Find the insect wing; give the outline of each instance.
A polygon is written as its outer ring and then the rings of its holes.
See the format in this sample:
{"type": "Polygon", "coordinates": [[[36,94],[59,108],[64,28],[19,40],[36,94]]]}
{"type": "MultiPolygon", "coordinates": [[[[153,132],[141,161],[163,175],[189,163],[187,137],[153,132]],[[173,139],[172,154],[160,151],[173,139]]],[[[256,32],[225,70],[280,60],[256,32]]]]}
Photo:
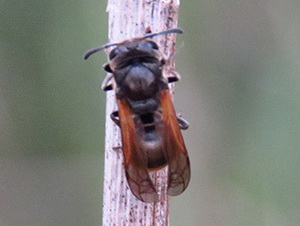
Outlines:
{"type": "Polygon", "coordinates": [[[165,144],[164,153],[168,163],[169,168],[168,171],[168,194],[172,196],[176,196],[180,194],[185,190],[189,183],[190,179],[190,163],[188,155],[181,132],[178,123],[175,111],[169,90],[165,89],[160,91],[161,96],[162,114],[164,125],[164,138],[165,144]]]}
{"type": "Polygon", "coordinates": [[[153,183],[150,178],[147,168],[147,161],[145,153],[142,149],[136,132],[135,125],[132,118],[132,114],[129,106],[126,100],[122,99],[117,100],[119,111],[120,123],[122,138],[122,142],[124,158],[125,170],[127,181],[130,188],[133,194],[140,200],[146,202],[152,202],[157,201],[158,197],[155,187],[153,183]]]}

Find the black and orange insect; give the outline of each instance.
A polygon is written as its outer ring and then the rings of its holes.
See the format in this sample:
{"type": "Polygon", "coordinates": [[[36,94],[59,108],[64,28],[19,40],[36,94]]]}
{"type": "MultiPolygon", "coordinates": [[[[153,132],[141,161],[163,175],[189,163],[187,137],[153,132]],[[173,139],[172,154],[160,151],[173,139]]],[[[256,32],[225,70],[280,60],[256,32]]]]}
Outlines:
{"type": "Polygon", "coordinates": [[[109,44],[89,50],[85,54],[84,59],[97,52],[104,49],[115,46],[109,53],[109,61],[104,66],[104,70],[109,73],[103,82],[102,87],[105,91],[113,89],[115,91],[118,111],[112,113],[110,118],[121,128],[122,142],[122,146],[124,157],[124,162],[127,181],[132,193],[140,200],[146,202],[151,202],[158,201],[158,195],[154,184],[150,178],[149,171],[154,171],[168,165],[168,186],[167,191],[168,195],[175,196],[181,194],[186,188],[190,180],[190,163],[188,155],[180,129],[188,129],[188,123],[183,119],[176,115],[169,89],[168,83],[178,81],[180,77],[174,72],[173,76],[166,78],[162,73],[165,61],[157,43],[151,38],[158,35],[165,35],[171,33],[182,33],[182,29],[174,28],[163,32],[148,34],[143,37],[135,38],[118,43],[109,44]]]}

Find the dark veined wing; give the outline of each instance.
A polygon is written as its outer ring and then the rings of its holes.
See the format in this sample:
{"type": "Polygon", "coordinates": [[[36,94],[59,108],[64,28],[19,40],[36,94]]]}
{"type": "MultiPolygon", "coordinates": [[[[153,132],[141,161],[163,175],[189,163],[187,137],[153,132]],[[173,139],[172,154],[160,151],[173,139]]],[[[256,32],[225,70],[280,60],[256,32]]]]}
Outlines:
{"type": "Polygon", "coordinates": [[[182,193],[187,187],[189,183],[190,179],[190,163],[188,155],[181,132],[178,123],[175,111],[169,90],[165,89],[160,91],[161,97],[162,114],[164,125],[164,138],[165,144],[164,153],[169,167],[168,174],[168,194],[172,196],[176,196],[182,193]]]}
{"type": "Polygon", "coordinates": [[[135,126],[132,118],[132,114],[129,106],[126,100],[122,99],[117,100],[119,111],[120,125],[121,129],[122,141],[122,146],[124,157],[125,172],[128,184],[133,194],[140,200],[144,202],[152,202],[157,201],[158,197],[155,187],[153,183],[150,178],[147,167],[147,161],[145,152],[142,149],[137,135],[135,126]]]}

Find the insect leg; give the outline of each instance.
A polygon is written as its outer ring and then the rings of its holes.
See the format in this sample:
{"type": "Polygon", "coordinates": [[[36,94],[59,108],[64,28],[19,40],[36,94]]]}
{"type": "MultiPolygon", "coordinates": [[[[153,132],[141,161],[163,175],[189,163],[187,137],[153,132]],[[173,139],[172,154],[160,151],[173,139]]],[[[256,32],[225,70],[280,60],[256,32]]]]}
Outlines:
{"type": "Polygon", "coordinates": [[[112,85],[112,81],[111,81],[113,77],[113,76],[112,74],[108,74],[103,81],[101,87],[104,91],[108,91],[113,89],[112,85]]]}
{"type": "Polygon", "coordinates": [[[177,119],[179,126],[179,128],[183,130],[187,130],[189,127],[189,123],[179,115],[178,114],[177,119]]]}
{"type": "Polygon", "coordinates": [[[117,111],[115,111],[111,113],[110,116],[112,120],[116,125],[120,127],[120,125],[119,112],[117,111]]]}
{"type": "Polygon", "coordinates": [[[168,79],[168,83],[176,82],[180,80],[181,76],[180,78],[179,72],[178,74],[177,72],[173,70],[169,72],[168,79]]]}

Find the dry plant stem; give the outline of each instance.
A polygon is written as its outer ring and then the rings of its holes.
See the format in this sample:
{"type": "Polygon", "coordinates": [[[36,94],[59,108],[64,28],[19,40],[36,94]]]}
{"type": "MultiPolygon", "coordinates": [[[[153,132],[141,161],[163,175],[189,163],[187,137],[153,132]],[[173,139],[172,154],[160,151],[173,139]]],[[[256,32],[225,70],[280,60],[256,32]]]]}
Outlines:
{"type": "MultiPolygon", "coordinates": [[[[169,200],[166,194],[167,174],[167,168],[163,169],[151,176],[156,183],[162,185],[158,191],[161,201],[153,203],[145,203],[140,201],[133,196],[127,184],[124,171],[123,158],[122,150],[117,148],[122,146],[120,132],[119,128],[114,124],[110,118],[111,111],[116,110],[116,106],[114,92],[108,91],[107,96],[106,118],[105,159],[104,185],[103,206],[103,225],[169,225],[169,200]]],[[[109,15],[109,43],[119,42],[131,38],[145,35],[145,32],[150,29],[151,32],[158,32],[177,27],[179,0],[108,0],[107,11],[109,15]]],[[[174,69],[174,62],[172,57],[175,53],[174,45],[176,36],[172,34],[155,37],[155,39],[160,45],[161,50],[167,60],[164,72],[165,76],[174,69]]]]}

